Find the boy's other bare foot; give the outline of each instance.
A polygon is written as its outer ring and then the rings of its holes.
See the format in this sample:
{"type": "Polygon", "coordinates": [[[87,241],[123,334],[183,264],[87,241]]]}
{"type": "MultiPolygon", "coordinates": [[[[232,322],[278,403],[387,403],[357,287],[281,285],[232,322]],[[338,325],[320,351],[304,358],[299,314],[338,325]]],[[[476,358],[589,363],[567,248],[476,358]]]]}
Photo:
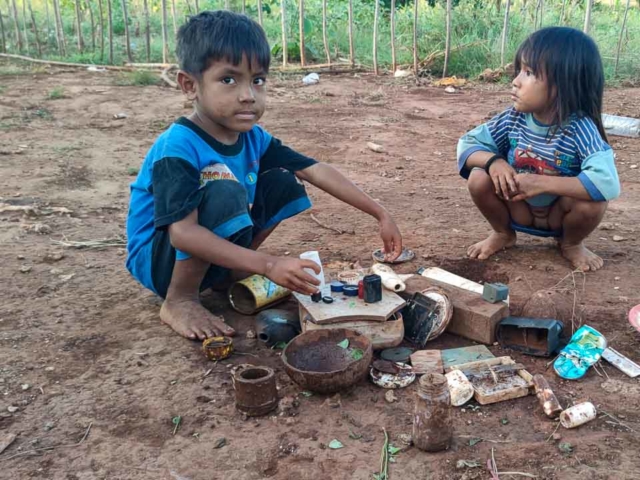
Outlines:
{"type": "Polygon", "coordinates": [[[583,243],[576,245],[566,245],[561,243],[560,246],[562,254],[573,266],[575,268],[582,271],[595,271],[603,267],[604,263],[601,257],[600,257],[585,247],[583,243]]]}
{"type": "Polygon", "coordinates": [[[195,299],[186,298],[175,300],[165,300],[160,311],[160,317],[162,321],[168,325],[179,334],[187,338],[194,340],[198,339],[202,340],[209,337],[220,336],[231,336],[235,334],[234,329],[225,324],[223,320],[214,316],[195,299]]]}
{"type": "Polygon", "coordinates": [[[507,234],[507,233],[492,232],[486,239],[473,245],[468,248],[467,255],[471,258],[476,258],[482,260],[487,259],[494,254],[501,250],[512,247],[516,242],[516,233],[507,234]]]}

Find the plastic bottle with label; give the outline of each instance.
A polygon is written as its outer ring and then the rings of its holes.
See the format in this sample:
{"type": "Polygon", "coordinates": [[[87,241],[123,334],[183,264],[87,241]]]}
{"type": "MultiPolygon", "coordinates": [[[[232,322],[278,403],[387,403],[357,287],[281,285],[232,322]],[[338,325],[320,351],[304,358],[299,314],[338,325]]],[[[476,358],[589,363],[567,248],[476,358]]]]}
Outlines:
{"type": "Polygon", "coordinates": [[[324,295],[330,295],[330,290],[327,294],[327,288],[325,280],[324,273],[321,261],[319,255],[318,251],[308,251],[300,254],[300,259],[306,260],[310,260],[316,263],[320,266],[320,273],[316,274],[312,269],[306,268],[305,267],[305,271],[320,281],[320,285],[318,285],[319,291],[324,295]]]}

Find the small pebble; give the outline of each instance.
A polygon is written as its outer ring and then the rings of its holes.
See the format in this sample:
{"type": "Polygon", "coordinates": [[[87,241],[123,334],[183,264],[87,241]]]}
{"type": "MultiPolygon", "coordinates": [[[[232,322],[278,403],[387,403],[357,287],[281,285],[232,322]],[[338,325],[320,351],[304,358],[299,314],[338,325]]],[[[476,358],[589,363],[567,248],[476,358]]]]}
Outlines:
{"type": "Polygon", "coordinates": [[[20,272],[23,273],[29,273],[32,269],[32,267],[30,266],[24,265],[20,267],[20,272]]]}
{"type": "Polygon", "coordinates": [[[625,240],[625,238],[621,236],[617,235],[614,235],[612,238],[613,241],[615,242],[619,242],[625,240]]]}
{"type": "Polygon", "coordinates": [[[18,407],[11,405],[7,408],[7,409],[9,413],[14,413],[18,411],[19,409],[18,407]]]}
{"type": "Polygon", "coordinates": [[[385,393],[385,399],[388,403],[392,403],[397,400],[393,390],[390,390],[385,393]]]}
{"type": "Polygon", "coordinates": [[[25,258],[25,256],[23,255],[18,255],[17,258],[19,260],[24,260],[25,258]]]}
{"type": "Polygon", "coordinates": [[[30,385],[28,384],[22,384],[21,387],[22,390],[25,391],[29,389],[30,387],[30,385]]]}

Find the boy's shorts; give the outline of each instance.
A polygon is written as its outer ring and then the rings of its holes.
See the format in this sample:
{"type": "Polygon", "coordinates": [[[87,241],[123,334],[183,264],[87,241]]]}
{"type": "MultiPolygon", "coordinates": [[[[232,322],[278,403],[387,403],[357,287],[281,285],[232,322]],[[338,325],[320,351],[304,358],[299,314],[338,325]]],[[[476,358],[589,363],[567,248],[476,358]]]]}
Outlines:
{"type": "MultiPolygon", "coordinates": [[[[292,217],[311,207],[311,203],[304,187],[290,171],[279,168],[264,171],[258,178],[253,206],[248,210],[247,205],[247,193],[243,186],[235,180],[219,180],[211,181],[202,188],[202,196],[198,208],[198,223],[220,237],[240,246],[248,248],[256,234],[272,227],[284,220],[292,217]]],[[[151,276],[155,293],[165,299],[171,279],[175,262],[190,258],[189,254],[176,250],[171,244],[168,229],[160,229],[155,231],[151,253],[151,276]]],[[[225,281],[231,273],[229,269],[212,264],[201,283],[201,291],[225,281]]]]}

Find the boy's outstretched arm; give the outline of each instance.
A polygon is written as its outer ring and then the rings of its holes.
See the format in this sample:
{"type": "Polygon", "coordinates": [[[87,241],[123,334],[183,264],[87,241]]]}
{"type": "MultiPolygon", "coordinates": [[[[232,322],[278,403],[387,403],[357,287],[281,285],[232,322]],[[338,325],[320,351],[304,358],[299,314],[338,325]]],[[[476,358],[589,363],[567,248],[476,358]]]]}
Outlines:
{"type": "Polygon", "coordinates": [[[266,276],[278,285],[303,294],[311,294],[316,292],[319,281],[305,271],[304,268],[309,268],[320,274],[320,269],[316,263],[310,260],[274,256],[238,246],[220,237],[198,224],[198,211],[194,210],[185,218],[168,226],[171,243],[175,248],[188,253],[209,263],[230,269],[254,273],[266,276]]]}
{"type": "Polygon", "coordinates": [[[294,173],[301,180],[306,181],[342,201],[376,218],[380,225],[380,235],[383,242],[386,259],[391,261],[396,259],[402,252],[402,237],[399,230],[388,211],[375,201],[341,173],[330,165],[322,163],[318,163],[294,173]]]}

